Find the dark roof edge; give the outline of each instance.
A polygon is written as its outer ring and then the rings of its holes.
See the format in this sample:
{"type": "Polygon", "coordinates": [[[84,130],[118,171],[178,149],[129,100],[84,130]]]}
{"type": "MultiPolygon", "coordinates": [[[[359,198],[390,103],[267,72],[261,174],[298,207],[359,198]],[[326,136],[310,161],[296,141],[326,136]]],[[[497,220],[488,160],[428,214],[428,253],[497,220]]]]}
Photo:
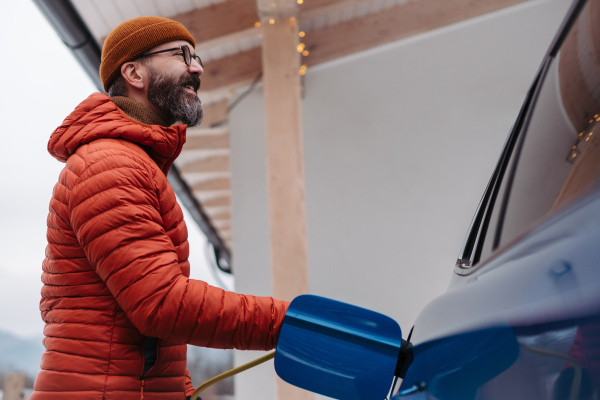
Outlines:
{"type": "MultiPolygon", "coordinates": [[[[88,28],[73,5],[70,0],[33,0],[42,13],[52,26],[60,38],[71,51],[84,70],[88,75],[99,91],[104,91],[99,75],[101,49],[94,39],[88,28]]],[[[172,166],[168,178],[173,188],[186,208],[214,248],[217,264],[221,270],[231,273],[231,258],[230,251],[211,224],[202,207],[193,195],[191,190],[182,178],[176,167],[172,166]]]]}

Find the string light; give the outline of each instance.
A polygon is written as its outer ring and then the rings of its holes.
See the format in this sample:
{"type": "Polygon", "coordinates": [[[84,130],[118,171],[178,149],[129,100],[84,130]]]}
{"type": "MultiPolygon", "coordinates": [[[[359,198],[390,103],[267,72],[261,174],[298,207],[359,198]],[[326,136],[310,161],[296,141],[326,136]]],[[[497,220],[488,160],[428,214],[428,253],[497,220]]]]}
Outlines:
{"type": "MultiPolygon", "coordinates": [[[[305,57],[309,55],[309,51],[306,49],[306,45],[303,43],[299,43],[296,48],[298,53],[305,57]]],[[[299,69],[299,74],[304,76],[308,68],[306,64],[302,64],[299,69]]],[[[298,36],[303,39],[307,34],[303,31],[299,31],[298,36]]],[[[269,25],[274,25],[277,21],[273,18],[268,20],[269,25]]],[[[290,16],[289,21],[291,23],[296,23],[296,18],[290,16]]],[[[254,23],[254,27],[258,28],[262,25],[260,21],[254,23]]],[[[304,0],[297,0],[298,4],[302,4],[304,0]]]]}
{"type": "MultiPolygon", "coordinates": [[[[299,43],[296,48],[297,52],[301,54],[301,56],[305,57],[309,55],[309,51],[306,49],[306,45],[303,43],[299,43]]],[[[306,64],[302,64],[299,69],[299,74],[304,76],[308,68],[306,64]]],[[[303,31],[299,31],[298,36],[303,39],[307,34],[303,31]]],[[[296,22],[296,18],[291,16],[288,20],[290,23],[295,24],[296,22]]],[[[273,18],[268,20],[269,25],[274,25],[277,21],[273,18]]],[[[261,23],[262,22],[258,21],[253,25],[257,28],[261,27],[261,23]]],[[[296,0],[299,5],[303,4],[305,0],[296,0]]]]}
{"type": "MultiPolygon", "coordinates": [[[[590,140],[594,133],[593,128],[598,125],[597,123],[593,126],[589,126],[586,130],[580,132],[577,136],[576,142],[572,146],[569,154],[566,160],[574,164],[575,158],[582,154],[593,142],[590,140]]],[[[592,119],[588,120],[590,125],[594,124],[595,122],[600,122],[600,114],[595,114],[592,119]]]]}

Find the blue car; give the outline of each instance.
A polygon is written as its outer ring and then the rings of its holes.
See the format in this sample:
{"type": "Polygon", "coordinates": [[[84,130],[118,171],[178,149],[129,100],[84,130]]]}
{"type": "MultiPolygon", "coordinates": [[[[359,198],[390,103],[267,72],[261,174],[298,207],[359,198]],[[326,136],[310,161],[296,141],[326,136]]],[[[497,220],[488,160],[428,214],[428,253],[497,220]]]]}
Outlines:
{"type": "Polygon", "coordinates": [[[395,399],[483,400],[536,399],[600,399],[600,0],[576,0],[572,5],[543,61],[502,150],[499,160],[478,207],[459,255],[449,290],[424,308],[410,330],[403,335],[385,316],[361,314],[364,310],[307,295],[295,300],[286,319],[276,356],[275,367],[280,376],[291,383],[334,398],[381,400],[386,397],[395,399]]]}

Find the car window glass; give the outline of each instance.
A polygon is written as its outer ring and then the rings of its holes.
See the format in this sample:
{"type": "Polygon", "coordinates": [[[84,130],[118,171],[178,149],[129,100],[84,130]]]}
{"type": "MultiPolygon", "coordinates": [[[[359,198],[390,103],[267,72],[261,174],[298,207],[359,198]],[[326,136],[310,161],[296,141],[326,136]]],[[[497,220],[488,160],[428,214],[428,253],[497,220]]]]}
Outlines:
{"type": "Polygon", "coordinates": [[[506,193],[506,209],[501,230],[496,240],[501,247],[525,232],[541,218],[554,212],[600,186],[600,25],[592,22],[600,20],[600,0],[590,0],[565,40],[555,60],[550,67],[542,87],[525,136],[510,192],[506,193]]]}

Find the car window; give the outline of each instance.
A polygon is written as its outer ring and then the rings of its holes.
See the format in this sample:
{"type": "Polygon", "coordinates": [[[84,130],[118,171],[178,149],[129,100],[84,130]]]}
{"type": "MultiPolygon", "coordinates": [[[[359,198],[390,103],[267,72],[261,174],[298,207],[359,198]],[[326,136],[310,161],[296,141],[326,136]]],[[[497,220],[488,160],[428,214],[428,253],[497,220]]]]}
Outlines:
{"type": "Polygon", "coordinates": [[[521,134],[508,166],[507,174],[502,181],[498,197],[494,205],[480,259],[484,260],[495,250],[508,244],[530,229],[541,219],[557,211],[600,186],[600,24],[592,22],[600,20],[600,0],[589,0],[580,14],[555,57],[549,64],[528,124],[521,134]]]}

